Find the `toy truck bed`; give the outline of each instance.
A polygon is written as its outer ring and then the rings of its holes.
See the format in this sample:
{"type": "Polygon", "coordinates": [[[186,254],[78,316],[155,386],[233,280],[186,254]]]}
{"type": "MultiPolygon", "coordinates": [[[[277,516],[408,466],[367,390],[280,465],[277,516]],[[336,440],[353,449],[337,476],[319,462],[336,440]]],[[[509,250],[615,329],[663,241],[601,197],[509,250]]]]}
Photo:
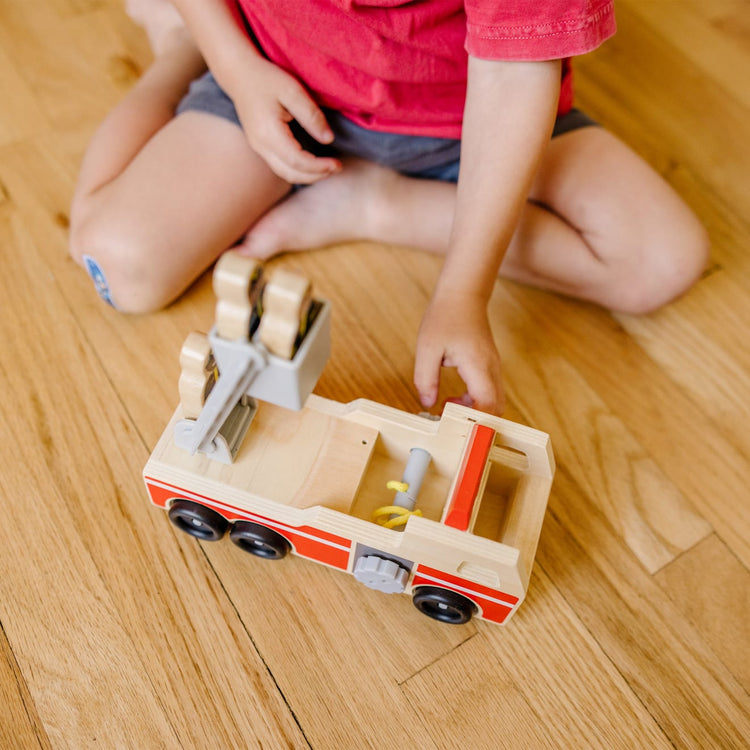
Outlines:
{"type": "Polygon", "coordinates": [[[365,400],[343,404],[311,395],[300,412],[260,403],[249,431],[232,464],[219,463],[200,453],[193,455],[175,445],[174,436],[179,410],[164,432],[143,472],[152,503],[167,510],[176,526],[202,539],[214,540],[230,531],[230,538],[243,549],[261,557],[282,557],[287,551],[353,574],[372,589],[410,594],[419,610],[444,622],[461,623],[474,616],[496,623],[506,623],[525,597],[554,470],[554,462],[547,434],[455,404],[448,404],[439,421],[412,415],[365,400]],[[401,477],[414,447],[430,453],[415,505],[421,515],[409,515],[402,529],[385,528],[372,520],[376,509],[391,505],[394,493],[386,484],[401,477]]]}

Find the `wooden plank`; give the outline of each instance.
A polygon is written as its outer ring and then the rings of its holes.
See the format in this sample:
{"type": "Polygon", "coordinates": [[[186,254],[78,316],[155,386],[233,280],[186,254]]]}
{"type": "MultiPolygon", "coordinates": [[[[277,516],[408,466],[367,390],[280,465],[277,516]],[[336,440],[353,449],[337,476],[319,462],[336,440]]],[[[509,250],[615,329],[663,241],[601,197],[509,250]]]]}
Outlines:
{"type": "Polygon", "coordinates": [[[547,307],[528,304],[519,294],[525,305],[504,311],[505,318],[522,337],[525,331],[532,341],[532,332],[544,324],[546,337],[535,346],[528,343],[522,357],[517,355],[518,345],[506,339],[500,350],[506,352],[507,383],[512,394],[523,407],[526,422],[538,425],[551,435],[558,463],[575,472],[596,512],[605,516],[648,571],[654,572],[710,533],[711,528],[676,484],[664,471],[635,433],[626,408],[616,414],[598,395],[603,390],[591,386],[592,377],[611,379],[611,388],[627,387],[621,383],[623,370],[618,357],[608,355],[607,333],[589,336],[584,323],[603,320],[595,311],[590,320],[582,316],[575,334],[576,342],[567,348],[558,331],[573,314],[551,299],[547,307]],[[585,378],[568,359],[574,355],[580,358],[582,347],[592,359],[585,378]],[[597,341],[596,349],[587,346],[587,341],[597,341]],[[554,306],[554,315],[542,321],[554,306]],[[616,370],[608,365],[618,362],[616,370]]]}
{"type": "Polygon", "coordinates": [[[412,709],[421,713],[425,729],[439,747],[556,748],[569,747],[648,748],[672,748],[659,726],[633,694],[626,682],[593,637],[581,627],[576,613],[543,572],[534,574],[529,600],[502,635],[484,628],[473,638],[402,684],[412,709]]]}
{"type": "Polygon", "coordinates": [[[15,531],[7,538],[4,553],[8,560],[23,561],[13,570],[5,570],[0,585],[0,616],[34,704],[53,745],[85,747],[94,739],[112,745],[122,742],[130,746],[144,746],[155,737],[168,744],[180,741],[162,708],[158,693],[144,672],[138,653],[133,651],[131,639],[114,610],[113,604],[81,539],[75,536],[76,523],[46,476],[38,482],[18,473],[13,477],[6,460],[0,465],[7,494],[2,509],[5,520],[15,531]],[[29,506],[46,519],[43,533],[29,515],[29,506]],[[44,602],[43,612],[38,602],[44,602]]]}
{"type": "Polygon", "coordinates": [[[126,408],[148,444],[154,445],[175,407],[179,372],[179,350],[188,332],[195,330],[208,330],[215,302],[208,278],[194,288],[190,304],[176,305],[169,311],[150,316],[123,316],[102,303],[96,294],[86,273],[73,262],[67,251],[68,210],[76,167],[61,151],[58,138],[49,136],[29,142],[17,143],[0,151],[0,179],[8,196],[7,203],[24,221],[46,266],[56,280],[75,317],[85,329],[85,334],[97,351],[98,359],[107,370],[126,408]]]}
{"type": "Polygon", "coordinates": [[[1,324],[5,391],[0,407],[4,427],[0,455],[0,474],[3,478],[2,513],[13,533],[6,537],[0,584],[0,619],[40,717],[53,744],[87,745],[95,735],[104,743],[127,742],[141,744],[149,737],[161,737],[169,743],[177,739],[159,704],[159,698],[143,670],[92,559],[80,535],[80,520],[72,514],[60,481],[43,466],[60,468],[60,452],[68,427],[62,399],[49,393],[53,383],[40,384],[41,362],[53,367],[59,362],[55,348],[43,346],[53,334],[41,305],[34,316],[23,302],[44,297],[50,313],[58,312],[56,335],[67,334],[64,311],[55,304],[54,289],[34,267],[34,248],[12,219],[0,224],[3,261],[10,266],[0,283],[6,306],[1,324]],[[22,256],[11,262],[6,254],[9,247],[19,248],[22,256]],[[128,712],[137,712],[141,720],[134,722],[128,712]],[[121,710],[112,710],[115,695],[121,710]],[[26,471],[28,465],[36,467],[33,473],[26,471]],[[114,694],[101,688],[109,684],[114,694]]]}
{"type": "Polygon", "coordinates": [[[103,108],[111,107],[133,83],[134,75],[124,81],[117,68],[117,60],[130,54],[124,48],[112,16],[108,12],[88,14],[89,28],[95,28],[97,33],[87,36],[89,55],[80,55],[80,47],[66,30],[66,21],[46,5],[11,0],[3,4],[0,27],[0,46],[14,61],[28,88],[51,127],[62,129],[77,127],[82,111],[103,114],[103,108]],[[69,84],[72,75],[80,85],[73,90],[69,84]],[[103,68],[109,75],[99,74],[103,68]]]}
{"type": "Polygon", "coordinates": [[[678,609],[685,620],[693,624],[720,659],[728,671],[750,692],[750,573],[716,536],[712,535],[659,572],[655,579],[678,609]]]}
{"type": "Polygon", "coordinates": [[[111,0],[49,0],[49,5],[63,18],[70,16],[81,15],[85,14],[90,15],[93,11],[101,10],[103,6],[111,5],[111,0]]]}
{"type": "Polygon", "coordinates": [[[721,8],[721,3],[713,2],[709,4],[692,0],[682,3],[679,12],[675,12],[674,4],[667,2],[656,2],[644,3],[638,0],[621,0],[617,9],[624,7],[644,24],[664,35],[677,50],[700,70],[701,77],[721,87],[725,95],[750,109],[750,84],[744,72],[750,67],[750,55],[745,38],[740,35],[733,37],[730,30],[736,25],[741,25],[744,17],[746,28],[750,23],[750,12],[747,5],[721,8]]]}
{"type": "Polygon", "coordinates": [[[26,84],[13,62],[8,56],[4,48],[0,47],[0,89],[3,93],[4,105],[0,111],[0,145],[10,143],[23,137],[40,132],[47,126],[43,113],[35,99],[30,93],[26,84]]]}
{"type": "MultiPolygon", "coordinates": [[[[667,493],[674,498],[675,487],[686,504],[687,515],[677,514],[670,535],[679,534],[677,529],[682,520],[693,529],[697,514],[706,519],[744,562],[750,565],[750,507],[735,502],[737,488],[750,485],[750,465],[747,458],[704,411],[704,407],[674,383],[606,313],[584,306],[572,305],[556,297],[508,288],[508,293],[518,301],[520,308],[504,314],[515,325],[528,332],[545,326],[544,346],[527,347],[522,358],[505,355],[509,386],[522,405],[525,421],[536,424],[551,434],[560,462],[566,461],[567,450],[580,455],[582,437],[588,427],[574,427],[569,420],[560,421],[557,402],[574,393],[585,376],[586,386],[606,398],[606,408],[623,423],[646,457],[646,465],[674,487],[667,493]],[[574,363],[578,373],[564,388],[555,369],[570,372],[568,360],[574,363]]],[[[578,464],[585,485],[593,480],[586,461],[578,464]]],[[[595,456],[600,448],[587,440],[584,444],[595,456]]],[[[697,541],[707,534],[688,535],[684,539],[697,541]]],[[[611,467],[607,466],[608,481],[616,480],[611,467]]],[[[606,485],[600,485],[594,494],[599,496],[606,485]]],[[[511,343],[500,350],[512,352],[511,343]]]]}
{"type": "Polygon", "coordinates": [[[408,597],[379,593],[363,587],[354,578],[293,556],[274,563],[254,558],[222,543],[206,549],[212,564],[280,688],[312,747],[405,747],[434,748],[432,739],[426,736],[418,719],[420,712],[406,705],[399,684],[431,663],[438,660],[476,632],[475,625],[448,627],[425,617],[413,607],[408,597]]]}
{"type": "Polygon", "coordinates": [[[723,438],[750,461],[750,432],[747,428],[750,407],[750,350],[746,345],[744,322],[750,315],[750,301],[742,284],[728,274],[714,274],[677,305],[666,308],[657,315],[641,318],[617,316],[623,327],[656,364],[699,406],[702,413],[721,426],[723,438]]]}
{"type": "MultiPolygon", "coordinates": [[[[665,598],[660,587],[633,559],[632,555],[600,515],[582,508],[578,500],[585,492],[562,468],[558,472],[537,560],[541,569],[556,583],[566,601],[643,705],[675,747],[706,747],[743,748],[750,733],[750,706],[747,693],[717,658],[682,612],[665,598]]],[[[519,613],[519,621],[534,611],[529,601],[519,613]]]]}
{"type": "MultiPolygon", "coordinates": [[[[399,251],[395,248],[367,243],[357,243],[294,258],[294,265],[310,276],[314,287],[321,296],[336,300],[332,332],[332,356],[316,391],[321,395],[347,402],[362,397],[412,412],[422,411],[413,384],[413,366],[414,346],[421,317],[428,298],[426,291],[418,287],[413,280],[399,273],[399,251]]],[[[443,408],[435,408],[434,413],[439,413],[443,408]]],[[[429,263],[438,259],[426,258],[429,263]]]]}
{"type": "Polygon", "coordinates": [[[21,672],[4,631],[0,627],[0,746],[7,748],[34,748],[47,749],[52,747],[36,710],[27,685],[21,672]]]}
{"type": "Polygon", "coordinates": [[[411,677],[402,686],[405,702],[415,714],[425,736],[430,738],[435,747],[453,750],[458,747],[509,749],[522,747],[547,748],[554,747],[547,729],[549,714],[538,715],[500,660],[495,657],[485,637],[477,636],[466,641],[442,659],[411,677]],[[477,684],[482,686],[480,690],[474,689],[477,684]]]}
{"type": "Polygon", "coordinates": [[[722,196],[742,217],[750,214],[750,186],[745,178],[750,157],[750,144],[743,136],[746,129],[747,108],[706,77],[691,57],[687,57],[670,41],[669,24],[657,30],[644,23],[634,9],[661,4],[635,1],[618,4],[618,34],[593,54],[578,60],[577,90],[579,103],[635,148],[667,178],[675,171],[685,169],[698,177],[709,191],[722,196]]]}
{"type": "MultiPolygon", "coordinates": [[[[567,726],[601,746],[663,746],[665,734],[676,747],[745,747],[747,735],[747,663],[730,648],[747,640],[741,595],[750,562],[750,521],[744,497],[750,482],[746,429],[749,203],[745,54],[750,27],[745,0],[673,3],[621,0],[619,36],[577,66],[582,105],[634,145],[683,193],[708,224],[714,245],[714,271],[696,291],[665,314],[634,322],[529,290],[500,285],[489,310],[504,360],[512,418],[552,431],[561,464],[528,601],[506,631],[474,627],[447,629],[418,615],[405,598],[388,598],[363,589],[346,576],[294,560],[259,565],[228,545],[205,548],[172,534],[161,512],[150,510],[138,478],[140,467],[175,405],[179,347],[186,334],[212,320],[214,298],[206,278],[166,313],[140,318],[121,317],[101,306],[84,274],[65,257],[67,209],[77,164],[94,124],[128,88],[149,57],[140,31],[124,19],[120,0],[6,0],[0,9],[0,82],[9,94],[0,122],[0,178],[0,223],[13,216],[13,232],[1,234],[4,268],[0,371],[8,377],[2,415],[15,414],[13,428],[1,431],[0,485],[18,489],[63,527],[38,539],[39,522],[14,506],[12,518],[31,547],[12,542],[13,566],[1,595],[11,668],[0,672],[0,687],[20,731],[14,739],[44,746],[92,743],[81,727],[105,725],[97,737],[122,742],[114,727],[128,719],[139,733],[148,722],[133,699],[133,685],[161,703],[144,711],[170,725],[164,744],[358,747],[362,744],[425,747],[501,746],[497,737],[515,737],[517,746],[568,746],[567,726]],[[80,670],[67,650],[88,640],[53,621],[49,632],[39,629],[51,612],[69,619],[81,607],[84,625],[98,623],[90,639],[141,673],[122,676],[125,700],[69,718],[71,707],[101,685],[95,668],[80,670]],[[652,579],[624,541],[626,529],[652,526],[663,550],[628,537],[643,559],[664,565],[652,579]],[[28,668],[50,658],[62,668],[45,703],[40,673],[28,668]],[[691,546],[690,531],[702,516],[717,533],[691,546]],[[77,589],[49,573],[55,565],[74,572],[77,589]],[[103,445],[87,448],[104,421],[103,445]],[[727,614],[711,620],[713,602],[727,614]],[[650,508],[664,487],[669,498],[650,508]],[[574,670],[577,648],[587,658],[574,670]],[[296,711],[304,732],[288,719],[296,711]],[[38,300],[52,300],[48,314],[38,300]]],[[[332,359],[317,392],[344,401],[363,396],[418,412],[412,381],[415,333],[441,263],[438,258],[363,242],[282,261],[299,265],[335,304],[332,359]]]]}
{"type": "Polygon", "coordinates": [[[1,575],[0,618],[43,723],[55,744],[86,747],[94,736],[107,745],[218,745],[257,744],[302,747],[306,742],[198,546],[169,532],[165,518],[150,509],[139,477],[147,452],[91,350],[79,330],[34,244],[14,222],[2,224],[2,257],[7,269],[0,283],[6,305],[2,328],[5,392],[0,408],[4,425],[0,467],[4,488],[3,512],[13,530],[5,559],[16,561],[1,575]],[[35,466],[33,480],[26,467],[35,466]],[[19,257],[9,258],[11,247],[19,257]]]}

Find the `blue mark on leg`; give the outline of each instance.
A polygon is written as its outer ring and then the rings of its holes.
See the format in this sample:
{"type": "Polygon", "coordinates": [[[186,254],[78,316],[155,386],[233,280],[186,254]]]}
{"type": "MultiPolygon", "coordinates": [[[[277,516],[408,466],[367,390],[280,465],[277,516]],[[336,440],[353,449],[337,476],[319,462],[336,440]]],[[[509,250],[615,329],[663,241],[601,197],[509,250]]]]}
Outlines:
{"type": "Polygon", "coordinates": [[[102,270],[98,264],[91,256],[83,255],[82,258],[87,272],[93,281],[97,292],[104,301],[114,308],[116,308],[112,299],[108,284],[102,270]]]}

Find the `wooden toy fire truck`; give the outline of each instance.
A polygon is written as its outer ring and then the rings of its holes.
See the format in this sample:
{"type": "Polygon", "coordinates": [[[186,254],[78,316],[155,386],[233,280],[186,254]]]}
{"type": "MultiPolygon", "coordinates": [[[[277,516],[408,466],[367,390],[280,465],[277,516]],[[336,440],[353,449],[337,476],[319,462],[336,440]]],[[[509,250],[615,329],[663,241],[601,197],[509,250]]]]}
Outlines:
{"type": "Polygon", "coordinates": [[[191,333],[182,349],[181,403],[143,470],[152,503],[166,510],[175,526],[201,540],[220,540],[226,533],[239,548],[261,558],[276,559],[292,553],[349,573],[367,586],[386,593],[407,593],[421,612],[446,623],[465,623],[473,616],[504,625],[525,597],[554,472],[554,462],[547,434],[449,402],[439,419],[410,414],[363,399],[345,405],[310,394],[329,356],[330,304],[312,298],[307,280],[280,270],[265,285],[258,264],[229,252],[218,262],[213,280],[218,299],[216,324],[207,337],[191,333]]]}

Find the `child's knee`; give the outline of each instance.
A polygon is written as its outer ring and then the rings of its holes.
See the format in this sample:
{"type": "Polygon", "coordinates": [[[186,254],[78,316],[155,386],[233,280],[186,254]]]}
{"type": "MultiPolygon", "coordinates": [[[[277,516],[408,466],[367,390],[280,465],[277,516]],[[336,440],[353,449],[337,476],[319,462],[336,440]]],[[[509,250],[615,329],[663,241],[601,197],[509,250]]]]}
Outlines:
{"type": "Polygon", "coordinates": [[[710,256],[710,242],[705,230],[697,221],[690,226],[681,228],[667,241],[654,241],[635,255],[636,259],[618,279],[611,306],[615,311],[638,315],[653,312],[686,293],[700,278],[708,265],[710,256]]]}
{"type": "Polygon", "coordinates": [[[146,313],[160,309],[170,301],[150,268],[149,249],[134,236],[128,233],[118,235],[110,226],[104,225],[96,219],[71,225],[70,242],[70,253],[74,260],[85,269],[101,299],[119,311],[129,313],[146,313]]]}

